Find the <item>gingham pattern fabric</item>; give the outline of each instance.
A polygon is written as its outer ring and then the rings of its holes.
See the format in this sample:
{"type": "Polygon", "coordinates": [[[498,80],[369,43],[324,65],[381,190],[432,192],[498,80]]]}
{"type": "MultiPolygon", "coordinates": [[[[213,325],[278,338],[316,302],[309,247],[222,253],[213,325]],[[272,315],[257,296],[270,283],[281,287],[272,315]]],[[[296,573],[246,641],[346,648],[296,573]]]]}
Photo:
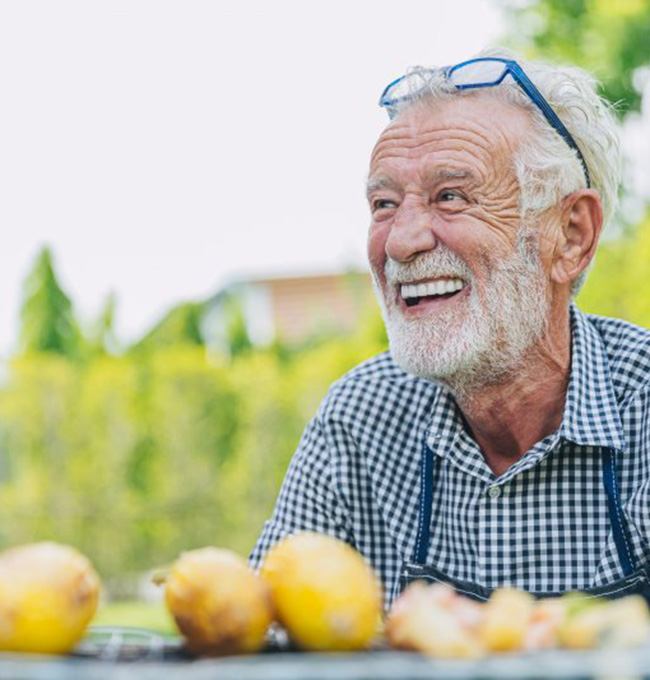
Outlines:
{"type": "Polygon", "coordinates": [[[586,315],[571,307],[572,363],[563,420],[559,430],[541,441],[498,478],[488,468],[479,449],[466,430],[452,395],[439,384],[405,374],[386,352],[362,364],[334,384],[305,431],[282,486],[273,515],[266,524],[249,560],[257,568],[268,548],[285,535],[306,529],[333,535],[355,546],[382,578],[387,608],[397,594],[401,565],[412,559],[417,537],[420,459],[425,441],[434,453],[434,487],[430,544],[427,561],[452,578],[492,587],[508,585],[534,592],[556,592],[605,585],[623,576],[611,532],[601,468],[602,446],[614,450],[621,502],[636,566],[645,565],[650,554],[650,331],[619,320],[586,315]]]}

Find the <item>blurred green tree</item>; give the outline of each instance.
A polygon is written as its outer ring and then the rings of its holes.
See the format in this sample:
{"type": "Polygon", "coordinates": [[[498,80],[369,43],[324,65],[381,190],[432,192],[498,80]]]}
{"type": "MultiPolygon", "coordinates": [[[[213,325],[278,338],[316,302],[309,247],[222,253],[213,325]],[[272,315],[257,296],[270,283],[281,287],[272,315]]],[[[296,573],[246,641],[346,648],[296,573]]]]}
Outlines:
{"type": "Polygon", "coordinates": [[[201,329],[201,322],[204,311],[204,304],[200,302],[184,302],[173,307],[163,317],[144,337],[131,346],[130,351],[138,353],[152,352],[158,349],[182,345],[197,346],[204,346],[204,341],[201,329]]]}
{"type": "Polygon", "coordinates": [[[88,344],[90,353],[107,354],[117,353],[119,345],[115,331],[115,319],[117,303],[117,297],[114,292],[110,292],[103,303],[100,313],[89,334],[88,344]]]}
{"type": "Polygon", "coordinates": [[[230,357],[236,357],[247,353],[252,349],[253,345],[249,335],[244,312],[241,301],[235,296],[231,296],[226,300],[224,313],[226,328],[225,327],[226,342],[230,357]]]}
{"type": "Polygon", "coordinates": [[[617,110],[622,117],[633,111],[639,111],[641,99],[641,81],[638,77],[639,68],[650,65],[650,2],[646,0],[527,0],[505,0],[506,16],[510,25],[508,42],[514,47],[530,55],[581,65],[594,73],[602,83],[602,94],[611,102],[617,104],[617,110]]]}
{"type": "Polygon", "coordinates": [[[59,283],[54,268],[52,253],[48,247],[44,247],[37,256],[34,266],[25,280],[21,313],[20,348],[22,352],[50,352],[71,357],[77,356],[81,350],[82,340],[78,324],[74,314],[72,302],[59,283]]]}

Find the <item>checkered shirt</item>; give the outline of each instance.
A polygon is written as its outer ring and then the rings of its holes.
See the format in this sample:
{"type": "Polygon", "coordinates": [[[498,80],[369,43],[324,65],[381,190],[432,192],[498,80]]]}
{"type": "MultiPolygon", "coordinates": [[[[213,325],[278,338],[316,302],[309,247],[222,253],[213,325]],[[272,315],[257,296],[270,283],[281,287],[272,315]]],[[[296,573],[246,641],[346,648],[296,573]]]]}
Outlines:
{"type": "Polygon", "coordinates": [[[498,477],[487,466],[479,448],[464,427],[458,407],[448,390],[438,384],[404,373],[385,352],[361,364],[333,385],[307,428],[288,469],[271,519],[266,524],[249,560],[259,567],[268,548],[284,536],[304,529],[337,536],[355,547],[382,577],[387,608],[397,594],[401,563],[413,559],[418,523],[420,461],[425,440],[435,455],[431,540],[427,561],[450,577],[488,587],[509,585],[533,592],[557,592],[607,584],[623,576],[612,535],[601,471],[602,447],[614,450],[622,505],[637,566],[646,564],[650,554],[650,331],[619,320],[583,314],[571,306],[572,363],[561,428],[533,446],[523,457],[498,477]]]}

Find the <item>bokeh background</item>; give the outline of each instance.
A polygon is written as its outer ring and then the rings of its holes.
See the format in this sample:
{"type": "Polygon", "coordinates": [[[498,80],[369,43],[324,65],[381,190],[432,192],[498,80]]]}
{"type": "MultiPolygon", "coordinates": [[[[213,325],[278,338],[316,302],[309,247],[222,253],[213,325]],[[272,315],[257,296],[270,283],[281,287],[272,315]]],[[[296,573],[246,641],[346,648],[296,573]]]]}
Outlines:
{"type": "Polygon", "coordinates": [[[584,66],[598,76],[621,121],[627,170],[617,220],[608,227],[579,306],[650,327],[650,5],[649,0],[565,0],[417,2],[172,2],[163,0],[57,1],[16,0],[0,4],[0,224],[0,509],[0,547],[43,539],[72,543],[93,559],[113,600],[150,596],[148,573],[188,549],[214,543],[247,554],[271,509],[280,483],[301,432],[331,382],[355,364],[387,346],[367,275],[364,246],[368,217],[363,195],[369,150],[386,121],[376,101],[383,86],[413,64],[453,64],[492,44],[509,45],[524,54],[584,66]]]}

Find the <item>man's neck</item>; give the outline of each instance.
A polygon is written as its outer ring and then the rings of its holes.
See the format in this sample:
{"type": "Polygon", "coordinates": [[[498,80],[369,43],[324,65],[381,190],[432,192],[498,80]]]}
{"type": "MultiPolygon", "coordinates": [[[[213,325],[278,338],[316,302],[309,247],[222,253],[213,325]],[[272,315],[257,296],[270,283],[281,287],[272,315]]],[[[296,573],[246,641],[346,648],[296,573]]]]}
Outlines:
{"type": "Polygon", "coordinates": [[[559,428],[562,420],[571,364],[571,341],[568,308],[552,315],[547,333],[527,354],[520,368],[516,369],[504,382],[479,389],[469,397],[457,396],[457,400],[474,438],[480,447],[491,470],[499,476],[518,460],[536,443],[559,428]]]}

